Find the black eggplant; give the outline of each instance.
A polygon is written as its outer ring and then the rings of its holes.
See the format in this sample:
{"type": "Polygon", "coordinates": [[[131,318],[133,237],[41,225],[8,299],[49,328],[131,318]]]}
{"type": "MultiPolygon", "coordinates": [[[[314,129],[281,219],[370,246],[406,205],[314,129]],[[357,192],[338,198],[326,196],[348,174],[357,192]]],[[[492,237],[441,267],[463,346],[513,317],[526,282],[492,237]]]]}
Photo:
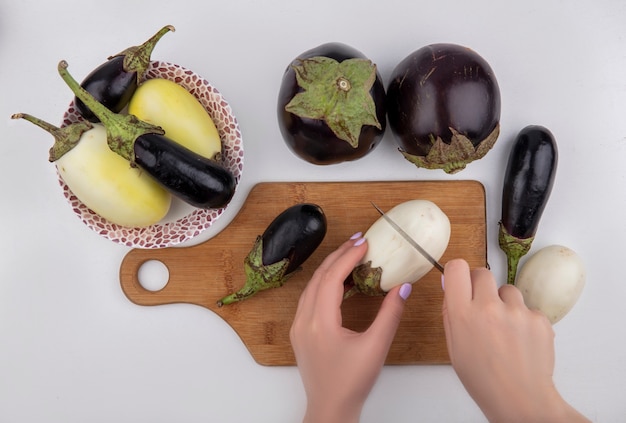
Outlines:
{"type": "Polygon", "coordinates": [[[226,296],[218,301],[218,306],[229,304],[249,298],[259,291],[282,286],[301,266],[313,253],[324,239],[327,228],[327,223],[325,215],[321,207],[315,204],[307,203],[301,203],[288,208],[276,217],[270,224],[262,235],[258,236],[252,249],[244,261],[246,281],[243,287],[236,292],[226,296]]]}
{"type": "Polygon", "coordinates": [[[502,216],[499,225],[499,245],[507,257],[507,284],[514,284],[516,278],[519,259],[528,252],[535,237],[539,222],[551,193],[555,178],[558,160],[558,152],[556,142],[552,133],[544,127],[536,125],[531,125],[522,129],[516,138],[510,153],[504,179],[502,197],[502,216]]]}
{"type": "Polygon", "coordinates": [[[441,43],[425,46],[411,53],[393,69],[387,91],[387,112],[391,131],[404,157],[418,167],[430,169],[441,169],[448,173],[454,173],[464,169],[467,164],[484,156],[492,147],[498,138],[501,101],[498,83],[490,66],[483,58],[471,49],[454,44],[441,43]]]}
{"type": "Polygon", "coordinates": [[[107,143],[111,149],[129,161],[131,166],[137,166],[153,176],[155,180],[172,194],[194,206],[204,208],[220,208],[226,206],[234,194],[236,179],[229,170],[215,161],[197,154],[163,135],[162,128],[144,122],[131,115],[125,115],[113,113],[93,98],[67,71],[67,62],[61,61],[58,67],[59,74],[76,95],[99,117],[107,131],[107,143]]]}
{"type": "MultiPolygon", "coordinates": [[[[167,25],[140,46],[133,46],[113,56],[92,71],[83,81],[80,85],[87,91],[99,102],[115,113],[122,111],[129,102],[137,87],[141,78],[149,66],[151,53],[158,42],[165,33],[175,30],[173,26],[167,25]]],[[[73,100],[77,110],[84,118],[92,122],[99,122],[98,118],[78,97],[73,100]]]]}
{"type": "Polygon", "coordinates": [[[134,155],[135,163],[149,174],[171,193],[186,202],[198,208],[219,208],[228,204],[234,195],[236,185],[236,181],[232,173],[219,163],[198,154],[175,142],[161,135],[153,133],[147,133],[136,138],[134,144],[134,155]]]}
{"type": "Polygon", "coordinates": [[[319,165],[326,165],[359,159],[373,150],[382,138],[386,127],[385,90],[384,85],[375,65],[356,49],[341,43],[326,43],[305,52],[292,61],[283,75],[277,103],[278,121],[282,136],[287,145],[294,154],[311,163],[319,165]]]}

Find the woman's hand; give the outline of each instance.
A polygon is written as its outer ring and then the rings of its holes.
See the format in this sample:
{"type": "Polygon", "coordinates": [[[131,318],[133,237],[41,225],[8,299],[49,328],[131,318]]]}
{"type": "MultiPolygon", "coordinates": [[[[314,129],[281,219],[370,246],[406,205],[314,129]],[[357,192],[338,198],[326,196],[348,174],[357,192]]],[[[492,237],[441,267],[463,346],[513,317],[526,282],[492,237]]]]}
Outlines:
{"type": "Polygon", "coordinates": [[[405,300],[410,293],[411,285],[407,284],[393,289],[386,295],[376,319],[364,333],[358,333],[342,327],[341,305],[344,291],[343,282],[366,252],[367,244],[361,234],[357,234],[327,257],[317,269],[301,295],[296,314],[290,333],[290,337],[307,396],[307,409],[304,422],[342,423],[357,422],[366,399],[380,372],[397,329],[404,307],[405,300]]]}
{"type": "Polygon", "coordinates": [[[491,271],[483,268],[470,271],[467,263],[462,260],[452,260],[445,265],[445,291],[443,309],[444,324],[448,350],[452,364],[465,388],[491,422],[588,422],[585,418],[568,405],[560,396],[553,382],[553,374],[555,362],[553,329],[547,317],[538,311],[529,310],[525,305],[520,291],[510,284],[498,288],[491,271]]]}

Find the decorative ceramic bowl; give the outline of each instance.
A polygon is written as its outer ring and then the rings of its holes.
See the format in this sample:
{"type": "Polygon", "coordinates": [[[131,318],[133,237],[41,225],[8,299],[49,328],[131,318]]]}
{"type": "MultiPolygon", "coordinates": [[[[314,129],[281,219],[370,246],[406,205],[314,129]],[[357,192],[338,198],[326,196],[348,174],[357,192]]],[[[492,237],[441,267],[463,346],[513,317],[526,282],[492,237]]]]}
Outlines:
{"type": "MultiPolygon", "coordinates": [[[[203,209],[195,208],[175,198],[172,199],[172,206],[167,216],[159,222],[150,226],[138,228],[120,226],[105,219],[88,208],[72,193],[60,176],[59,182],[74,213],[90,228],[102,236],[125,246],[137,248],[161,248],[173,246],[194,238],[207,229],[218,219],[225,209],[203,209]]],[[[217,89],[206,80],[195,73],[178,65],[160,61],[152,61],[145,75],[145,79],[162,78],[171,80],[184,87],[199,100],[214,121],[222,142],[222,164],[232,172],[238,185],[243,169],[244,153],[241,133],[236,119],[229,105],[217,89]]],[[[81,119],[72,102],[63,117],[63,126],[81,119]]]]}

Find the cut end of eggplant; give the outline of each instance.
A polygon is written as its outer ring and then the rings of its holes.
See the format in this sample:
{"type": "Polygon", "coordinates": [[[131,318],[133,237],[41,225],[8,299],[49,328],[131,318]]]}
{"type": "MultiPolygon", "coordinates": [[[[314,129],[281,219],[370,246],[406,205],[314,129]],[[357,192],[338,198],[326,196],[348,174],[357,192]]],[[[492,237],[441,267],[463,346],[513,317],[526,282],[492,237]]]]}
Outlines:
{"type": "Polygon", "coordinates": [[[444,142],[441,137],[437,137],[427,155],[424,156],[414,155],[400,149],[400,151],[406,159],[419,168],[434,169],[440,169],[449,174],[454,174],[464,169],[466,165],[485,156],[491,149],[497,140],[500,130],[499,124],[497,124],[493,131],[475,147],[469,138],[455,130],[454,128],[449,128],[452,133],[451,142],[449,143],[444,142]]]}

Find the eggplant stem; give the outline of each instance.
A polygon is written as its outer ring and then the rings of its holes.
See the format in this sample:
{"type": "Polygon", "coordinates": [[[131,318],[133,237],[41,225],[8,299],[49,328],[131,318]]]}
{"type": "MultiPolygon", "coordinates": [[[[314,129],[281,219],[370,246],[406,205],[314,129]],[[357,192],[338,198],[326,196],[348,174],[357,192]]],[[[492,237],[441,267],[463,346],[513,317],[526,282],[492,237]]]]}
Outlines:
{"type": "Polygon", "coordinates": [[[251,297],[259,291],[252,285],[247,284],[238,291],[231,294],[217,301],[217,306],[221,307],[224,305],[232,304],[232,303],[244,300],[251,297]]]}
{"type": "Polygon", "coordinates": [[[360,292],[356,285],[354,285],[349,289],[344,291],[343,298],[343,300],[345,300],[351,297],[360,292]]]}
{"type": "Polygon", "coordinates": [[[354,285],[351,289],[344,293],[344,299],[346,299],[358,292],[370,296],[383,296],[387,293],[381,289],[380,284],[383,269],[380,267],[371,267],[371,261],[368,262],[358,265],[354,268],[351,275],[354,285]]]}
{"type": "Polygon", "coordinates": [[[507,254],[507,284],[511,285],[515,285],[516,276],[520,257],[513,254],[507,254]]]}
{"type": "Polygon", "coordinates": [[[317,56],[304,59],[298,59],[291,67],[295,75],[296,83],[302,90],[292,97],[285,107],[285,111],[299,117],[323,121],[338,139],[346,142],[353,148],[358,148],[361,131],[364,126],[373,126],[380,130],[382,126],[378,119],[374,98],[370,92],[377,79],[376,65],[369,60],[358,58],[350,58],[340,62],[332,58],[324,56],[317,56]]]}
{"type": "Polygon", "coordinates": [[[28,121],[43,129],[48,132],[52,134],[58,132],[59,128],[41,119],[35,117],[29,114],[23,113],[16,113],[11,116],[12,119],[23,119],[28,121]]]}
{"type": "Polygon", "coordinates": [[[500,132],[500,125],[497,123],[491,133],[475,147],[469,138],[451,127],[449,128],[452,134],[449,144],[440,137],[430,136],[431,147],[429,151],[426,155],[419,155],[409,153],[400,148],[400,152],[403,154],[404,158],[419,168],[434,169],[440,169],[449,174],[454,174],[464,169],[468,164],[485,156],[493,146],[497,140],[500,132]]]}
{"type": "Polygon", "coordinates": [[[122,115],[113,112],[99,102],[73,78],[67,69],[69,65],[65,60],[61,60],[58,65],[58,73],[62,78],[78,99],[82,101],[105,126],[107,134],[107,142],[112,151],[118,154],[127,160],[132,164],[134,163],[134,141],[139,137],[146,134],[151,133],[162,135],[165,133],[163,129],[159,127],[140,120],[133,115],[122,115]]]}
{"type": "Polygon", "coordinates": [[[120,56],[124,56],[123,67],[125,72],[131,73],[135,71],[137,78],[137,83],[139,84],[150,64],[151,58],[151,54],[159,41],[166,33],[175,31],[174,25],[166,25],[150,38],[141,45],[130,47],[115,55],[109,57],[109,60],[114,57],[120,56]]]}
{"type": "Polygon", "coordinates": [[[217,303],[218,307],[228,304],[246,299],[260,291],[268,289],[281,287],[298,269],[286,274],[290,261],[287,257],[282,260],[272,264],[264,265],[262,261],[263,249],[263,243],[262,236],[258,236],[253,247],[244,261],[244,269],[246,276],[246,281],[244,285],[240,290],[221,299],[217,303]]]}
{"type": "Polygon", "coordinates": [[[87,121],[78,121],[62,128],[57,127],[43,120],[26,113],[16,113],[11,116],[12,119],[23,119],[28,121],[43,129],[54,137],[55,141],[49,152],[49,161],[54,162],[75,147],[79,142],[83,133],[93,128],[93,125],[87,121]]]}
{"type": "Polygon", "coordinates": [[[499,224],[499,247],[505,252],[507,259],[507,284],[515,285],[518,265],[521,258],[530,250],[534,237],[534,236],[527,238],[517,238],[509,233],[501,222],[499,224]]]}

